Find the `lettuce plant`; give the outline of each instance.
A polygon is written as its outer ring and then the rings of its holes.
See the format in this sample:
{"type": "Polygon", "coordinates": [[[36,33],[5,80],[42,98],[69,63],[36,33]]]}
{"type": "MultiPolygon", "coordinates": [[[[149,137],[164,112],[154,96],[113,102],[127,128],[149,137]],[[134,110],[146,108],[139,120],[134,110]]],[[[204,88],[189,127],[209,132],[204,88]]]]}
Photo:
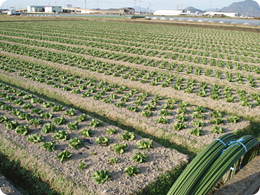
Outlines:
{"type": "Polygon", "coordinates": [[[80,162],[78,166],[78,169],[82,170],[88,168],[88,165],[87,165],[81,161],[80,162]]]}
{"type": "Polygon", "coordinates": [[[224,133],[223,129],[222,128],[217,126],[213,126],[211,130],[211,132],[217,134],[224,133]]]}
{"type": "Polygon", "coordinates": [[[55,157],[57,158],[57,159],[62,162],[63,161],[64,161],[68,160],[71,156],[72,155],[69,151],[65,150],[63,151],[55,157]]]}
{"type": "Polygon", "coordinates": [[[59,131],[52,137],[58,140],[64,141],[67,140],[68,136],[68,133],[67,132],[63,130],[62,132],[61,130],[59,131]]]}
{"type": "Polygon", "coordinates": [[[173,126],[174,130],[178,131],[183,129],[186,128],[186,125],[182,123],[176,122],[175,122],[173,126]]]}
{"type": "Polygon", "coordinates": [[[51,152],[55,150],[56,143],[54,142],[43,142],[42,145],[42,147],[46,150],[51,152]]]}
{"type": "Polygon", "coordinates": [[[78,122],[77,121],[75,122],[71,122],[67,124],[67,129],[70,130],[78,130],[78,122]]]}
{"type": "Polygon", "coordinates": [[[94,119],[93,118],[90,124],[91,127],[96,127],[104,125],[103,124],[101,121],[94,119]]]}
{"type": "Polygon", "coordinates": [[[126,143],[124,144],[115,143],[111,148],[113,150],[114,150],[115,153],[120,154],[121,154],[127,150],[128,148],[126,143]]]}
{"type": "Polygon", "coordinates": [[[61,125],[66,123],[66,119],[63,117],[59,118],[55,118],[53,119],[53,123],[56,125],[61,125]]]}
{"type": "Polygon", "coordinates": [[[106,146],[110,143],[110,141],[108,137],[100,137],[102,136],[98,137],[96,140],[96,144],[97,143],[101,145],[106,146]]]}
{"type": "Polygon", "coordinates": [[[146,153],[142,154],[142,153],[138,151],[137,153],[136,151],[136,153],[132,158],[133,161],[136,162],[141,163],[147,161],[148,161],[148,157],[144,154],[146,153]]]}
{"type": "Polygon", "coordinates": [[[132,132],[125,131],[121,136],[120,139],[123,140],[129,141],[134,140],[135,136],[136,135],[132,132]]]}
{"type": "Polygon", "coordinates": [[[16,120],[11,120],[13,121],[9,121],[5,122],[5,127],[9,130],[11,130],[17,128],[19,124],[18,123],[16,120]]]}
{"type": "Polygon", "coordinates": [[[44,139],[42,135],[37,134],[33,134],[28,137],[28,141],[32,142],[34,144],[35,143],[42,142],[44,139]]]}
{"type": "Polygon", "coordinates": [[[196,129],[192,129],[188,132],[191,134],[196,136],[200,136],[203,135],[202,130],[198,128],[194,128],[196,129]]]}
{"type": "Polygon", "coordinates": [[[136,166],[128,166],[130,167],[126,167],[124,170],[124,171],[126,174],[126,175],[130,177],[136,175],[137,173],[138,175],[140,171],[139,170],[136,166]]]}
{"type": "Polygon", "coordinates": [[[152,147],[153,143],[152,139],[151,141],[147,140],[139,140],[137,143],[137,148],[140,149],[148,149],[152,147]]]}
{"type": "Polygon", "coordinates": [[[112,164],[110,165],[115,164],[116,164],[120,162],[119,160],[113,157],[108,159],[109,164],[112,164]]]}
{"type": "Polygon", "coordinates": [[[75,150],[80,148],[83,147],[83,141],[81,139],[75,138],[73,138],[69,140],[69,146],[74,149],[75,149],[75,150]]]}
{"type": "Polygon", "coordinates": [[[115,127],[113,128],[107,128],[106,130],[106,134],[111,135],[116,134],[118,131],[115,127]]]}
{"type": "Polygon", "coordinates": [[[29,131],[29,127],[26,125],[21,125],[17,127],[16,126],[15,132],[18,134],[23,135],[27,135],[29,131]]]}
{"type": "Polygon", "coordinates": [[[30,120],[29,123],[36,127],[42,124],[42,120],[35,118],[34,118],[30,120]]]}
{"type": "Polygon", "coordinates": [[[111,179],[111,176],[109,172],[107,171],[109,170],[101,170],[100,172],[96,170],[95,169],[94,175],[93,173],[92,178],[94,178],[95,182],[99,184],[102,184],[106,181],[111,179]]]}
{"type": "Polygon", "coordinates": [[[50,123],[46,123],[45,125],[44,123],[43,129],[42,127],[41,133],[47,133],[54,132],[56,129],[55,125],[54,125],[50,123]]]}
{"type": "Polygon", "coordinates": [[[95,132],[90,129],[83,129],[80,133],[82,136],[87,137],[88,137],[94,134],[94,133],[95,132]]]}
{"type": "Polygon", "coordinates": [[[85,115],[87,114],[83,114],[77,117],[76,118],[77,121],[80,122],[88,120],[87,116],[85,115]]]}

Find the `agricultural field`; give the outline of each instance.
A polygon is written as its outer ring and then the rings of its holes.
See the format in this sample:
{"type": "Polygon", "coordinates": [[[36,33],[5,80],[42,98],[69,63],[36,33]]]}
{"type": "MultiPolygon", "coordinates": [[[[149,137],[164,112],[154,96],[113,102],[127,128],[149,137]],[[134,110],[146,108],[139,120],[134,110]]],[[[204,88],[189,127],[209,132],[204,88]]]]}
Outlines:
{"type": "MultiPolygon", "coordinates": [[[[134,194],[166,194],[173,182],[164,185],[164,193],[153,183],[170,174],[174,175],[176,170],[194,158],[203,148],[221,135],[229,133],[243,134],[250,133],[259,137],[259,133],[253,130],[260,122],[260,48],[258,43],[260,38],[258,33],[226,30],[136,23],[91,21],[58,21],[16,22],[0,23],[0,139],[19,147],[52,171],[48,172],[61,176],[64,180],[68,179],[67,187],[61,187],[48,176],[40,178],[48,183],[59,193],[134,194]],[[75,187],[67,191],[71,186],[75,187]]],[[[0,150],[8,150],[4,145],[0,143],[0,150]]],[[[43,170],[37,170],[42,174],[43,170]]]]}

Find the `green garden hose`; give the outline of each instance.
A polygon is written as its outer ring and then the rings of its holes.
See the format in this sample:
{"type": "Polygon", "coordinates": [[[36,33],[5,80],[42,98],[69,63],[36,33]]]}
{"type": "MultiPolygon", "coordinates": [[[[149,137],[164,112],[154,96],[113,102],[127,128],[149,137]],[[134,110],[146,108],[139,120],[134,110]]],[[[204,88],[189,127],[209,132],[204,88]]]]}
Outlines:
{"type": "Polygon", "coordinates": [[[222,136],[215,140],[209,145],[199,154],[195,158],[187,167],[176,181],[172,187],[169,191],[167,195],[204,195],[208,193],[225,174],[235,164],[243,166],[249,162],[252,158],[258,154],[259,150],[259,142],[252,136],[244,136],[237,140],[237,137],[233,134],[227,134],[222,136]],[[242,156],[245,157],[237,163],[242,156]]]}

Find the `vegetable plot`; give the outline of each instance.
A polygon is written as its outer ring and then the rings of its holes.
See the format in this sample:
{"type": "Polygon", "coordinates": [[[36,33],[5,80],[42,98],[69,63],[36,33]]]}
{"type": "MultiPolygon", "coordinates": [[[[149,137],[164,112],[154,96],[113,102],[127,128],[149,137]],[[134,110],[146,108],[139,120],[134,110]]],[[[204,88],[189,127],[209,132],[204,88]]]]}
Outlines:
{"type": "Polygon", "coordinates": [[[151,140],[145,139],[132,132],[125,131],[116,127],[107,124],[71,108],[67,108],[54,102],[50,102],[29,93],[7,85],[0,82],[0,118],[2,130],[1,133],[8,136],[18,144],[28,149],[32,147],[35,154],[39,156],[43,160],[53,164],[54,168],[67,172],[68,168],[73,171],[67,174],[76,181],[86,186],[88,191],[94,191],[98,193],[104,190],[108,190],[112,194],[127,194],[138,190],[138,188],[143,188],[146,184],[155,180],[162,172],[170,169],[182,162],[188,160],[186,156],[174,150],[164,148],[151,140]],[[139,147],[141,141],[150,143],[150,147],[139,147]],[[136,181],[147,177],[147,182],[136,185],[136,181]],[[42,118],[41,114],[50,113],[52,117],[42,118]],[[20,118],[20,116],[27,113],[29,119],[20,118]],[[77,128],[68,128],[69,124],[77,125],[77,128]],[[31,111],[36,110],[41,110],[41,113],[36,113],[31,111]],[[160,159],[157,157],[162,154],[166,155],[160,159]],[[24,108],[23,105],[30,105],[30,108],[24,108]],[[54,107],[58,107],[63,109],[57,111],[54,107]],[[19,105],[13,102],[24,102],[19,105]],[[75,177],[74,173],[78,174],[75,177]]]}

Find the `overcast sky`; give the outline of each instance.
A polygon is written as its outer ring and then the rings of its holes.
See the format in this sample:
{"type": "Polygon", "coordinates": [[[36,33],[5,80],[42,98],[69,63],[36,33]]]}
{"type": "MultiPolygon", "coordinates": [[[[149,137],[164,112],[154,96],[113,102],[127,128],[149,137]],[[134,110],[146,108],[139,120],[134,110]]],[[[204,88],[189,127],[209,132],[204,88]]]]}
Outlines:
{"type": "MultiPolygon", "coordinates": [[[[157,0],[140,0],[136,0],[136,6],[140,6],[146,8],[150,7],[154,10],[163,9],[170,9],[185,8],[189,6],[192,6],[199,9],[209,9],[210,5],[214,8],[218,8],[220,9],[231,4],[231,3],[236,2],[243,1],[241,0],[165,0],[161,1],[157,0]]],[[[53,5],[66,6],[67,4],[71,4],[75,7],[80,7],[85,8],[85,0],[42,0],[0,0],[0,4],[1,8],[8,8],[13,7],[17,9],[21,8],[25,8],[29,5],[53,5]]],[[[135,0],[86,0],[87,8],[112,8],[129,7],[133,7],[135,4],[135,0]]],[[[256,0],[259,4],[260,4],[260,0],[256,0]]]]}

